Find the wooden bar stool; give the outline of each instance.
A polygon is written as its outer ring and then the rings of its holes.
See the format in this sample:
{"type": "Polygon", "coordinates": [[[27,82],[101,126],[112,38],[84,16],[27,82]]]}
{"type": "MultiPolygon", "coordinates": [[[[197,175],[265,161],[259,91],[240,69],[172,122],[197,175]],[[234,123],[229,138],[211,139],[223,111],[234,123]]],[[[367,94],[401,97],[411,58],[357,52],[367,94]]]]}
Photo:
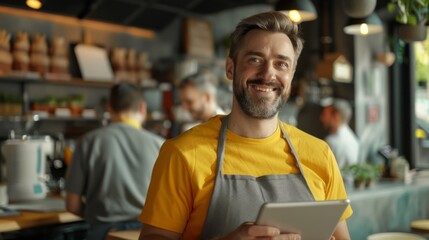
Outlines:
{"type": "Polygon", "coordinates": [[[429,234],[429,219],[423,219],[421,220],[416,220],[411,222],[411,227],[412,231],[416,232],[421,233],[429,234]]]}
{"type": "Polygon", "coordinates": [[[139,238],[140,230],[141,229],[137,229],[135,230],[117,231],[113,231],[109,232],[105,240],[136,240],[139,238]]]}

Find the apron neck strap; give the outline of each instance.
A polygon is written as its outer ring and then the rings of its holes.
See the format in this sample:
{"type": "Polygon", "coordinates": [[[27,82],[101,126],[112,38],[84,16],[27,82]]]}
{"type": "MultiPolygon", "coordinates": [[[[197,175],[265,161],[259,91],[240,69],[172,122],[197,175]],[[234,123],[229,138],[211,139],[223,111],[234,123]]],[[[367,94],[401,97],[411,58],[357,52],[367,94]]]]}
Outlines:
{"type": "Polygon", "coordinates": [[[279,120],[279,125],[282,132],[283,136],[286,140],[296,161],[298,167],[301,173],[302,175],[303,173],[303,172],[299,158],[297,153],[288,135],[284,129],[283,125],[282,125],[279,120]]]}
{"type": "MultiPolygon", "coordinates": [[[[221,127],[219,134],[217,152],[217,157],[216,170],[217,174],[221,174],[224,158],[225,147],[226,139],[226,135],[228,119],[229,115],[227,115],[220,121],[222,122],[221,127]]],[[[279,120],[279,125],[283,136],[287,142],[296,161],[298,167],[301,173],[303,173],[303,172],[298,155],[292,143],[282,125],[279,120]]]]}
{"type": "Polygon", "coordinates": [[[224,159],[225,146],[226,140],[226,134],[228,119],[229,115],[227,115],[220,121],[222,122],[221,127],[219,134],[217,151],[217,155],[216,168],[217,175],[220,175],[221,173],[222,168],[224,159]]]}

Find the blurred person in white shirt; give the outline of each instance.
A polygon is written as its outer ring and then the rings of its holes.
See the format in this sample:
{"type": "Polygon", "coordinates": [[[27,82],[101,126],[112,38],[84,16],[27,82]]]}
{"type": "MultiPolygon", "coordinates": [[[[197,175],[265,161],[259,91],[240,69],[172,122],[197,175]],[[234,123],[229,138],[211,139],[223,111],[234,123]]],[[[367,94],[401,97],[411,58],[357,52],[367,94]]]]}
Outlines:
{"type": "Polygon", "coordinates": [[[331,148],[335,156],[340,169],[342,169],[346,166],[358,163],[359,151],[359,142],[357,137],[353,131],[348,125],[352,115],[352,110],[350,104],[346,100],[340,99],[333,99],[330,103],[324,104],[324,108],[320,116],[320,119],[326,129],[328,129],[329,133],[325,140],[331,148]]]}

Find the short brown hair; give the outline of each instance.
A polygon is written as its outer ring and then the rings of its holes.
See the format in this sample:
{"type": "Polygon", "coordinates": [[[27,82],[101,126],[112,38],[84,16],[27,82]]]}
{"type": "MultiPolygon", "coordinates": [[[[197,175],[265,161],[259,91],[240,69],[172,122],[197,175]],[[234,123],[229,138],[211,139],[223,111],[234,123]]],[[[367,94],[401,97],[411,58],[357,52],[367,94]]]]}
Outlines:
{"type": "Polygon", "coordinates": [[[133,111],[137,111],[139,107],[140,103],[144,101],[143,94],[141,90],[135,85],[130,83],[120,83],[113,86],[110,91],[109,103],[113,111],[117,112],[121,112],[130,110],[133,111]]]}
{"type": "Polygon", "coordinates": [[[240,43],[248,32],[255,29],[263,30],[273,32],[278,32],[286,34],[289,37],[294,48],[295,56],[295,66],[303,48],[303,41],[301,37],[300,38],[299,28],[297,24],[290,20],[290,18],[284,14],[280,12],[274,11],[266,12],[254,15],[244,19],[237,25],[234,31],[231,35],[231,46],[229,54],[229,57],[235,61],[240,47],[240,43]]]}
{"type": "Polygon", "coordinates": [[[349,123],[350,120],[352,116],[352,109],[350,104],[347,100],[341,99],[334,99],[332,105],[333,111],[339,114],[343,120],[344,123],[349,123]]]}
{"type": "Polygon", "coordinates": [[[216,95],[217,87],[217,81],[215,75],[210,72],[206,71],[200,71],[196,73],[186,77],[179,84],[179,89],[183,89],[189,86],[192,86],[202,92],[206,92],[214,96],[216,95]]]}

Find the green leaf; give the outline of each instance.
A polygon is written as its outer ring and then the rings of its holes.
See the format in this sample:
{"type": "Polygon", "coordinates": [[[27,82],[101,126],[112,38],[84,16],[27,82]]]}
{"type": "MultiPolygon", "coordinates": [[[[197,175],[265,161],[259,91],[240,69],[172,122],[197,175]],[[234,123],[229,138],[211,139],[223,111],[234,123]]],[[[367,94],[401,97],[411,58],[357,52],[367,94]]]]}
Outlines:
{"type": "Polygon", "coordinates": [[[393,3],[389,3],[387,6],[388,11],[392,13],[393,12],[396,10],[396,6],[398,6],[396,4],[392,2],[393,3]]]}
{"type": "Polygon", "coordinates": [[[399,13],[396,17],[396,20],[400,23],[406,24],[407,23],[407,19],[405,15],[399,15],[399,13]]]}
{"type": "Polygon", "coordinates": [[[391,0],[387,7],[390,12],[397,10],[396,21],[404,24],[415,25],[419,24],[423,21],[427,21],[429,10],[429,0],[391,0]]]}
{"type": "Polygon", "coordinates": [[[417,5],[417,4],[421,6],[422,7],[426,7],[424,6],[428,3],[424,3],[427,1],[423,0],[415,0],[416,2],[416,7],[417,5]]]}

